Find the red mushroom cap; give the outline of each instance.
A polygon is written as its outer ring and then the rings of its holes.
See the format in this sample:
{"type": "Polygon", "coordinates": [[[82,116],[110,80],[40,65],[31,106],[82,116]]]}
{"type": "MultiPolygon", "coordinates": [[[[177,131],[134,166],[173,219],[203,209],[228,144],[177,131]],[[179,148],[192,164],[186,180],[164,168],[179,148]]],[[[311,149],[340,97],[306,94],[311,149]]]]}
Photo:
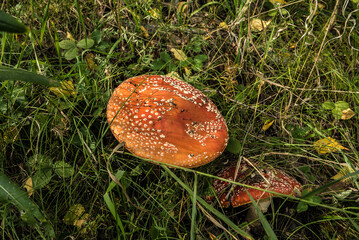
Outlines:
{"type": "Polygon", "coordinates": [[[294,195],[300,193],[301,184],[294,178],[279,170],[273,169],[260,169],[255,171],[250,168],[248,164],[244,163],[240,165],[236,178],[235,175],[236,166],[232,166],[225,169],[218,175],[219,177],[234,181],[241,182],[242,184],[262,189],[262,190],[251,188],[246,188],[243,186],[236,186],[232,194],[225,191],[225,190],[231,183],[216,179],[213,184],[213,187],[219,199],[220,203],[223,207],[229,207],[231,202],[232,207],[235,207],[246,204],[251,202],[248,192],[254,200],[264,199],[275,195],[268,192],[270,191],[286,195],[294,195]]]}
{"type": "Polygon", "coordinates": [[[264,189],[264,191],[252,188],[246,188],[242,186],[237,186],[234,191],[231,201],[232,206],[235,207],[246,204],[252,202],[248,194],[249,193],[255,201],[256,200],[267,198],[276,195],[268,192],[268,190],[274,192],[281,194],[288,195],[296,195],[301,187],[301,184],[297,180],[283,172],[275,169],[266,169],[259,172],[255,172],[249,176],[246,180],[241,183],[251,186],[262,189],[264,189]]]}
{"type": "Polygon", "coordinates": [[[118,86],[111,97],[107,107],[107,116],[111,131],[119,142],[124,142],[127,149],[137,156],[152,160],[189,168],[203,165],[213,160],[223,152],[228,142],[228,133],[225,121],[215,105],[202,93],[192,86],[184,82],[170,77],[153,75],[129,78],[118,86]]]}

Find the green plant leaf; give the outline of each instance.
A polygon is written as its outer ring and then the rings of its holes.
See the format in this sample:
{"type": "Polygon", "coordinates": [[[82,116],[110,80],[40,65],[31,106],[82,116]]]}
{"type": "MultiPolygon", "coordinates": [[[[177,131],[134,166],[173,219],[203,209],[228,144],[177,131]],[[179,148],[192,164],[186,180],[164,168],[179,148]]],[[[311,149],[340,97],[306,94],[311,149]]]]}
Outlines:
{"type": "Polygon", "coordinates": [[[309,207],[307,203],[303,202],[299,202],[297,206],[297,212],[299,213],[307,211],[309,207]]]}
{"type": "Polygon", "coordinates": [[[44,227],[46,235],[50,238],[55,238],[55,234],[53,229],[49,222],[46,219],[39,209],[38,206],[27,197],[27,193],[19,188],[16,184],[3,173],[0,173],[0,201],[7,203],[12,203],[18,210],[22,212],[22,219],[28,223],[35,226],[39,229],[42,227],[44,227]]]}
{"type": "Polygon", "coordinates": [[[337,119],[341,119],[342,114],[343,114],[341,109],[337,108],[333,109],[332,112],[333,116],[337,119]]]}
{"type": "Polygon", "coordinates": [[[44,76],[24,70],[20,69],[15,69],[3,66],[0,66],[0,81],[11,80],[19,80],[27,82],[29,82],[42,85],[49,87],[56,87],[60,86],[60,82],[55,81],[49,79],[44,76]]]}
{"type": "Polygon", "coordinates": [[[163,62],[160,58],[156,59],[152,62],[152,69],[155,70],[162,70],[164,68],[165,64],[164,60],[163,62]]]}
{"type": "Polygon", "coordinates": [[[102,38],[102,32],[100,30],[96,29],[91,33],[91,39],[93,39],[97,45],[98,44],[101,42],[102,38]]]}
{"type": "Polygon", "coordinates": [[[60,176],[64,178],[66,178],[72,176],[73,176],[74,172],[74,168],[69,164],[63,161],[56,161],[53,166],[54,168],[55,173],[60,176]]]}
{"type": "Polygon", "coordinates": [[[59,46],[60,48],[65,50],[70,49],[76,47],[76,45],[74,41],[72,40],[61,40],[63,41],[59,42],[59,46]]]}
{"type": "Polygon", "coordinates": [[[39,168],[43,168],[52,164],[52,160],[49,156],[41,154],[36,154],[38,155],[33,155],[30,157],[29,157],[28,161],[27,161],[30,167],[35,168],[37,165],[39,168]]]}
{"type": "Polygon", "coordinates": [[[95,41],[93,39],[87,38],[88,39],[84,39],[80,40],[77,44],[77,47],[84,49],[88,49],[92,47],[94,45],[95,41]]]}
{"type": "Polygon", "coordinates": [[[74,48],[71,48],[67,50],[66,51],[64,55],[66,59],[67,60],[71,60],[77,57],[78,55],[78,51],[79,51],[77,47],[72,47],[74,48]]]}
{"type": "Polygon", "coordinates": [[[195,62],[196,61],[203,62],[207,60],[208,58],[208,56],[203,54],[199,55],[198,55],[194,57],[195,62]]]}
{"type": "Polygon", "coordinates": [[[339,109],[341,111],[349,108],[349,104],[347,102],[343,101],[337,101],[335,104],[335,108],[339,109]]]}
{"type": "Polygon", "coordinates": [[[13,17],[4,12],[5,11],[0,10],[0,31],[2,31],[12,33],[24,33],[27,31],[27,27],[23,24],[18,21],[13,17]]]}
{"type": "Polygon", "coordinates": [[[171,61],[171,56],[166,52],[161,52],[160,55],[160,59],[164,61],[166,63],[170,61],[171,61]]]}
{"type": "Polygon", "coordinates": [[[47,185],[50,181],[52,177],[52,168],[49,164],[47,167],[39,168],[33,176],[32,178],[33,180],[33,186],[35,189],[39,189],[47,185]]]}
{"type": "Polygon", "coordinates": [[[323,103],[322,106],[323,108],[327,110],[331,110],[335,108],[335,106],[334,102],[328,101],[327,101],[323,103]]]}
{"type": "Polygon", "coordinates": [[[230,138],[227,146],[227,150],[232,153],[235,154],[241,153],[240,152],[242,148],[241,143],[241,142],[235,138],[230,138]]]}

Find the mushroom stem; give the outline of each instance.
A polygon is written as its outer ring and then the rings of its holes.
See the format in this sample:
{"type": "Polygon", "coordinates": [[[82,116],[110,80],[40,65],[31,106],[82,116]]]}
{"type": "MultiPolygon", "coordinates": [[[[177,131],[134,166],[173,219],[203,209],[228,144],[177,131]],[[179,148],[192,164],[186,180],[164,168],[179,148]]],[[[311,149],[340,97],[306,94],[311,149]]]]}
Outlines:
{"type": "MultiPolygon", "coordinates": [[[[257,220],[259,218],[257,210],[254,204],[252,203],[247,213],[246,220],[247,222],[252,224],[252,225],[256,226],[260,223],[259,222],[254,220],[257,220]]],[[[271,203],[271,199],[269,198],[265,198],[257,201],[257,205],[259,209],[262,213],[266,213],[271,203]]]]}

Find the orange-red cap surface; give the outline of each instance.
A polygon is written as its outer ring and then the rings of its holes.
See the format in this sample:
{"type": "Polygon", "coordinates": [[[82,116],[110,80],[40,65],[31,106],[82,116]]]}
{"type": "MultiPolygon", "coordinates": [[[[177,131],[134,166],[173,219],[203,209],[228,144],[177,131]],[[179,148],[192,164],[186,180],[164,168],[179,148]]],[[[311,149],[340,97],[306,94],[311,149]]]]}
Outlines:
{"type": "Polygon", "coordinates": [[[227,127],[224,119],[212,101],[194,87],[182,81],[170,77],[154,75],[146,75],[128,79],[118,86],[111,97],[107,107],[107,116],[111,131],[119,142],[124,142],[127,149],[134,154],[140,157],[156,161],[189,168],[201,166],[213,160],[223,152],[228,142],[228,136],[227,127]]]}

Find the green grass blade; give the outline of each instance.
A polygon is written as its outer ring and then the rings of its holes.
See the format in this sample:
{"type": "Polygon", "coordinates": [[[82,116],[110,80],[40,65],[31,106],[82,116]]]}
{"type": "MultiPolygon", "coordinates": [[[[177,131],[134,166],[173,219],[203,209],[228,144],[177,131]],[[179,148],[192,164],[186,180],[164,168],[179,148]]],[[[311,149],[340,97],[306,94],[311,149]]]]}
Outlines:
{"type": "Polygon", "coordinates": [[[273,240],[277,240],[278,239],[272,228],[266,218],[262,212],[259,208],[258,205],[249,192],[247,191],[248,196],[249,196],[254,207],[257,213],[261,223],[265,231],[269,237],[269,238],[273,240]]]}
{"type": "MultiPolygon", "coordinates": [[[[117,225],[120,229],[122,233],[124,238],[126,238],[124,227],[122,223],[121,219],[116,210],[116,207],[109,194],[111,191],[116,185],[116,183],[112,181],[109,185],[103,197],[104,197],[104,200],[108,208],[116,221],[117,225]]],[[[116,179],[120,180],[122,177],[124,173],[124,171],[117,171],[117,172],[115,175],[116,179]]]]}
{"type": "Polygon", "coordinates": [[[4,12],[5,11],[0,10],[0,31],[3,31],[11,33],[24,33],[27,31],[27,27],[23,24],[18,21],[13,17],[4,12]]]}
{"type": "Polygon", "coordinates": [[[44,76],[24,70],[20,69],[15,69],[3,66],[0,66],[0,81],[13,80],[17,80],[38,84],[43,85],[49,87],[58,87],[60,86],[60,82],[52,80],[49,79],[44,76]]]}
{"type": "Polygon", "coordinates": [[[3,173],[0,173],[0,201],[12,203],[14,205],[19,209],[17,210],[24,212],[22,215],[22,219],[32,225],[36,227],[40,233],[40,225],[45,228],[46,235],[52,238],[56,236],[52,227],[41,212],[36,204],[27,197],[27,193],[19,188],[16,184],[3,173]]]}
{"type": "Polygon", "coordinates": [[[192,199],[192,208],[191,221],[191,225],[190,238],[191,240],[195,240],[197,238],[195,237],[196,231],[196,224],[197,206],[197,198],[196,200],[197,192],[197,175],[195,172],[194,177],[194,187],[192,199]]]}
{"type": "MultiPolygon", "coordinates": [[[[241,229],[226,216],[214,208],[210,205],[204,200],[200,197],[197,196],[197,201],[203,206],[223,221],[229,226],[242,236],[247,239],[254,239],[252,236],[241,229]]],[[[183,181],[182,181],[166,166],[165,165],[161,165],[165,170],[167,172],[187,191],[192,197],[194,193],[183,181]]]]}
{"type": "Polygon", "coordinates": [[[43,38],[45,33],[46,23],[48,19],[48,12],[50,4],[51,1],[48,1],[48,2],[45,9],[43,16],[42,22],[41,24],[40,41],[42,44],[43,38]]]}

